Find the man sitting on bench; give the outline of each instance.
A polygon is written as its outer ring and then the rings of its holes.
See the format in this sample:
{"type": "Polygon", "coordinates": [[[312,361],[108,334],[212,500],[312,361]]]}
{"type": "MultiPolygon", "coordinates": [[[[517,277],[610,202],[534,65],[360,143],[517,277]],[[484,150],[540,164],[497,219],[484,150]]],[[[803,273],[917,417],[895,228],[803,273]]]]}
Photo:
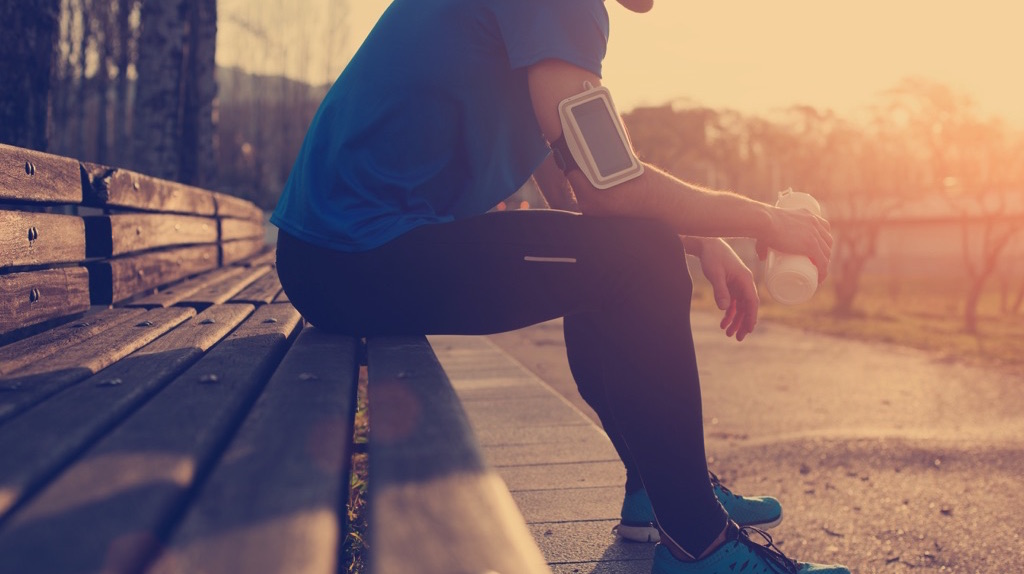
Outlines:
{"type": "MultiPolygon", "coordinates": [[[[725,333],[742,341],[755,327],[759,301],[751,273],[721,237],[753,237],[763,246],[810,257],[825,278],[832,242],[827,222],[807,211],[782,210],[730,193],[707,190],[680,181],[637,159],[600,75],[610,25],[603,0],[394,0],[326,97],[314,119],[271,221],[280,228],[277,271],[293,305],[319,328],[363,336],[410,334],[489,334],[563,317],[569,363],[582,395],[593,407],[630,471],[621,535],[643,538],[647,521],[660,530],[654,572],[724,572],[729,564],[746,563],[754,572],[849,572],[843,567],[800,564],[750,538],[756,524],[776,523],[781,511],[773,499],[735,496],[712,483],[705,459],[699,377],[689,320],[692,285],[685,261],[686,252],[697,256],[723,307],[725,333]],[[487,212],[522,185],[551,152],[567,175],[584,214],[553,210],[487,212]]],[[[649,11],[653,0],[618,0],[633,11],[649,11]]]]}

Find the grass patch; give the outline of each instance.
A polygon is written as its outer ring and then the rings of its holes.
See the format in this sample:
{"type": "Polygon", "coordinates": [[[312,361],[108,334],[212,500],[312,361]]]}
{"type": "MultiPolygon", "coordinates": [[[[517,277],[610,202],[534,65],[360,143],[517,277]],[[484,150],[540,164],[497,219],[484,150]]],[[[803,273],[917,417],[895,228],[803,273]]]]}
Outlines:
{"type": "MultiPolygon", "coordinates": [[[[956,282],[931,279],[895,281],[882,277],[866,277],[855,304],[854,312],[842,317],[833,312],[834,292],[828,281],[821,287],[812,300],[802,305],[788,306],[772,301],[763,286],[759,286],[762,300],[759,317],[763,321],[771,321],[812,331],[862,340],[903,346],[929,351],[944,359],[986,366],[1024,368],[1020,341],[1024,340],[1024,314],[1004,311],[1000,295],[995,288],[986,293],[979,304],[978,331],[975,335],[965,331],[963,313],[965,287],[956,282]]],[[[710,287],[699,273],[695,273],[694,308],[717,311],[710,287]]]]}
{"type": "MultiPolygon", "coordinates": [[[[365,572],[368,555],[368,521],[369,517],[368,506],[368,456],[364,451],[353,454],[349,485],[349,493],[346,511],[346,530],[342,548],[342,571],[348,574],[359,574],[365,572]]],[[[368,440],[369,426],[367,407],[367,377],[366,368],[362,367],[360,371],[354,429],[354,440],[356,444],[365,446],[368,440]]]]}

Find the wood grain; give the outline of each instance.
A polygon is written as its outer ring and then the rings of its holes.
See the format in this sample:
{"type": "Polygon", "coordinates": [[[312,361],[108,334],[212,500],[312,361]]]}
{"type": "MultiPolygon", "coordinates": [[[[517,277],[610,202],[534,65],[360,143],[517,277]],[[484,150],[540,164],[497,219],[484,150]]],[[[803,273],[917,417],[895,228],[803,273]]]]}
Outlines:
{"type": "Polygon", "coordinates": [[[335,574],[343,528],[337,512],[347,501],[347,480],[358,369],[356,338],[305,328],[293,344],[182,524],[150,572],[162,573],[210,571],[261,574],[335,574]]]}
{"type": "Polygon", "coordinates": [[[85,257],[85,228],[81,218],[74,216],[44,213],[0,210],[0,268],[20,266],[37,266],[64,263],[81,262],[85,257]]]}
{"type": "Polygon", "coordinates": [[[0,334],[6,333],[55,318],[78,314],[88,310],[90,306],[89,283],[89,275],[87,269],[80,267],[62,268],[0,275],[0,334]]]}
{"type": "Polygon", "coordinates": [[[102,439],[42,491],[14,512],[0,531],[0,554],[7,572],[78,572],[85,571],[136,572],[158,551],[158,541],[166,538],[197,480],[206,476],[285,352],[299,324],[300,315],[287,305],[268,305],[261,308],[115,430],[102,439]],[[54,550],[55,541],[59,541],[59,551],[54,550]]]}
{"type": "Polygon", "coordinates": [[[265,233],[262,220],[241,219],[229,218],[220,218],[220,237],[221,241],[230,241],[242,239],[259,238],[263,238],[265,233]]]}
{"type": "Polygon", "coordinates": [[[155,288],[217,267],[217,245],[203,245],[164,250],[117,258],[89,264],[90,288],[93,304],[104,305],[121,302],[129,298],[155,288]]]}
{"type": "Polygon", "coordinates": [[[0,428],[0,459],[6,462],[0,466],[0,520],[28,493],[36,490],[91,445],[118,425],[132,412],[200,358],[253,311],[252,305],[224,305],[210,308],[151,343],[78,384],[51,398],[0,428]]]}
{"type": "Polygon", "coordinates": [[[249,303],[259,305],[273,302],[282,289],[276,270],[270,269],[267,273],[255,281],[233,297],[231,299],[232,302],[241,303],[249,303]]]}
{"type": "Polygon", "coordinates": [[[498,476],[486,467],[460,402],[425,337],[374,337],[367,340],[370,415],[372,423],[370,450],[371,563],[375,573],[414,572],[425,574],[460,572],[550,572],[508,491],[498,476]]]}
{"type": "Polygon", "coordinates": [[[166,180],[159,179],[127,170],[89,163],[84,163],[83,168],[88,175],[90,184],[86,187],[84,200],[87,204],[102,207],[115,207],[206,216],[213,216],[216,212],[216,206],[214,192],[166,180]]]}
{"type": "Polygon", "coordinates": [[[87,252],[89,257],[109,257],[144,251],[156,248],[181,245],[216,243],[218,239],[216,219],[202,217],[168,214],[135,213],[104,216],[89,216],[85,218],[87,243],[87,252]]]}
{"type": "Polygon", "coordinates": [[[264,217],[264,213],[260,208],[250,201],[220,192],[215,192],[215,197],[218,216],[262,221],[264,217]]]}
{"type": "Polygon", "coordinates": [[[0,199],[39,203],[63,203],[78,204],[83,201],[83,174],[81,166],[77,160],[11,146],[0,143],[0,199]]]}
{"type": "Polygon", "coordinates": [[[150,310],[135,323],[123,323],[50,356],[44,361],[37,362],[15,371],[0,379],[0,387],[7,390],[0,395],[0,423],[9,420],[56,393],[103,369],[152,341],[195,314],[194,310],[183,308],[150,310]]]}
{"type": "Polygon", "coordinates": [[[263,239],[252,239],[224,242],[220,244],[221,252],[221,265],[228,265],[242,261],[263,251],[267,246],[263,239]]]}

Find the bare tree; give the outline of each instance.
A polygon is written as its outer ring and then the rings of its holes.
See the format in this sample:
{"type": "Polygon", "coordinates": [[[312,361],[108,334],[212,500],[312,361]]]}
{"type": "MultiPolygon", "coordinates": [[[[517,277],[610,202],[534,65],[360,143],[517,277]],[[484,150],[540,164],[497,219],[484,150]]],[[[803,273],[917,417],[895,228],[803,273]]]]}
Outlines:
{"type": "Polygon", "coordinates": [[[200,185],[211,185],[213,178],[214,159],[213,148],[214,129],[213,118],[213,103],[216,93],[215,66],[216,0],[167,0],[158,2],[143,2],[141,10],[141,33],[139,47],[137,95],[134,116],[135,168],[155,176],[200,185]]]}
{"type": "Polygon", "coordinates": [[[1005,126],[1001,122],[979,118],[970,99],[941,84],[918,79],[907,79],[889,94],[906,122],[906,134],[922,164],[928,167],[928,184],[938,194],[944,197],[961,222],[964,271],[967,279],[963,316],[965,332],[976,333],[978,329],[978,306],[987,283],[996,270],[1001,257],[1014,235],[1020,231],[1020,225],[1011,216],[1012,197],[1024,193],[1024,180],[1021,176],[1019,150],[1012,145],[1005,126]]]}
{"type": "Polygon", "coordinates": [[[0,141],[13,145],[41,150],[48,149],[47,119],[50,90],[50,77],[54,47],[57,40],[60,0],[0,0],[0,21],[4,22],[7,32],[0,35],[0,75],[4,80],[0,87],[0,141]]]}

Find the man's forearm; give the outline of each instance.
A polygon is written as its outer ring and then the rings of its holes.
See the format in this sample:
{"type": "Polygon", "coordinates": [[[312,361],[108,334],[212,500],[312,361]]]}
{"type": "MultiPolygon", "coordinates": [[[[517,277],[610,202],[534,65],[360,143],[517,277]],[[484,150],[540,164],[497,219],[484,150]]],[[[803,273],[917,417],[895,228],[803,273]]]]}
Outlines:
{"type": "Polygon", "coordinates": [[[761,239],[771,233],[772,213],[774,207],[730,192],[708,190],[682,181],[654,167],[646,166],[646,171],[641,177],[607,190],[598,190],[588,187],[582,173],[574,172],[569,175],[583,212],[595,215],[621,215],[654,219],[670,223],[681,235],[711,237],[749,237],[761,239]]]}

